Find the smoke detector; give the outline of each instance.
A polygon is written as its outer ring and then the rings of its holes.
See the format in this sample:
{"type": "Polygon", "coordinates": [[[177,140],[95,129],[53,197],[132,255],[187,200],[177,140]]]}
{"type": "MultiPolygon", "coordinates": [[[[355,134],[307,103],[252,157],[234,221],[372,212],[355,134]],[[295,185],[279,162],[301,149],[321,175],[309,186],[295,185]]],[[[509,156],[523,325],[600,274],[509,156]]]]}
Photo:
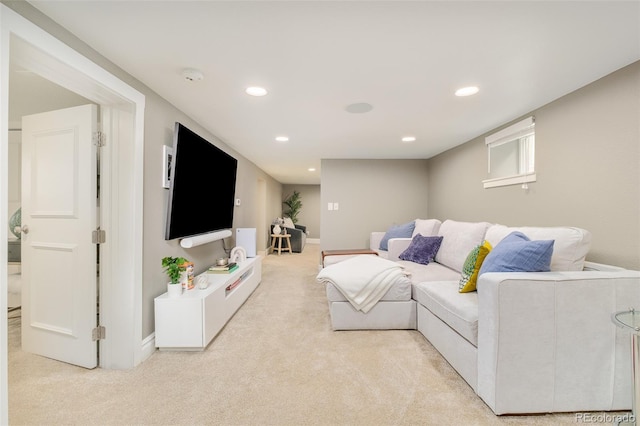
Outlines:
{"type": "Polygon", "coordinates": [[[190,68],[188,68],[183,70],[182,75],[186,81],[199,81],[203,80],[204,76],[202,72],[196,69],[190,68]]]}

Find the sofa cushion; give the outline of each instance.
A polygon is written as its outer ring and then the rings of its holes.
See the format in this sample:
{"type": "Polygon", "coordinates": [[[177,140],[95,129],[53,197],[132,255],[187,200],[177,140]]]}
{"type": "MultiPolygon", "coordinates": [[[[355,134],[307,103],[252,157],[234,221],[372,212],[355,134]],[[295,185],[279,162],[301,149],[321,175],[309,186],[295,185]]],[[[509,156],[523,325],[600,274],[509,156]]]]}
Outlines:
{"type": "Polygon", "coordinates": [[[432,282],[424,282],[413,285],[413,298],[439,318],[472,344],[477,347],[478,343],[478,299],[477,292],[463,293],[458,293],[458,281],[434,281],[432,282]]]}
{"type": "Polygon", "coordinates": [[[450,220],[446,220],[440,227],[438,234],[443,236],[443,240],[435,259],[437,262],[457,271],[461,272],[464,263],[469,252],[476,246],[482,243],[484,239],[485,233],[490,224],[486,222],[478,222],[474,223],[468,222],[459,222],[450,220]]]}
{"type": "Polygon", "coordinates": [[[423,265],[408,261],[400,260],[396,262],[399,263],[409,275],[409,277],[412,283],[417,283],[427,281],[442,281],[449,280],[460,281],[460,273],[440,264],[436,262],[432,262],[427,265],[423,265]]]}
{"type": "Polygon", "coordinates": [[[517,230],[502,239],[497,245],[486,257],[480,269],[479,275],[488,272],[546,272],[550,271],[551,256],[553,252],[554,240],[538,240],[532,241],[525,235],[517,230]]]}
{"type": "Polygon", "coordinates": [[[388,240],[392,238],[411,238],[413,231],[415,227],[415,223],[416,222],[412,221],[401,225],[395,225],[390,227],[385,234],[380,243],[379,249],[384,250],[388,250],[388,240]]]}
{"type": "Polygon", "coordinates": [[[415,225],[412,237],[414,237],[418,234],[425,236],[433,236],[437,235],[442,221],[435,219],[415,219],[415,225]]]}
{"type": "Polygon", "coordinates": [[[443,237],[439,236],[425,236],[418,234],[413,237],[407,249],[400,253],[399,257],[401,260],[410,261],[421,264],[426,265],[434,260],[442,241],[443,237]]]}
{"type": "Polygon", "coordinates": [[[491,250],[492,248],[491,244],[485,240],[482,244],[475,247],[469,254],[463,266],[462,276],[459,282],[459,292],[464,293],[474,291],[476,290],[477,277],[484,260],[491,250]]]}
{"type": "Polygon", "coordinates": [[[583,270],[586,257],[590,247],[591,241],[591,233],[583,229],[572,227],[509,227],[502,225],[492,225],[487,231],[485,239],[491,243],[494,247],[505,237],[509,234],[515,231],[519,231],[526,235],[530,240],[555,240],[550,267],[551,271],[579,271],[583,270]]]}

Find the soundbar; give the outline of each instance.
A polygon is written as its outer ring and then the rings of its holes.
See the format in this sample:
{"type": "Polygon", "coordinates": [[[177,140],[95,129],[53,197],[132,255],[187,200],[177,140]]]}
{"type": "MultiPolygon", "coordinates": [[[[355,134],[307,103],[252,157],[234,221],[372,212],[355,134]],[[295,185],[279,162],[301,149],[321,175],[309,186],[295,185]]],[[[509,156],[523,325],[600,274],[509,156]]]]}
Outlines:
{"type": "Polygon", "coordinates": [[[225,238],[230,237],[232,234],[231,230],[223,230],[219,231],[198,235],[192,237],[184,238],[180,240],[180,245],[184,248],[190,248],[201,245],[218,240],[225,238]]]}

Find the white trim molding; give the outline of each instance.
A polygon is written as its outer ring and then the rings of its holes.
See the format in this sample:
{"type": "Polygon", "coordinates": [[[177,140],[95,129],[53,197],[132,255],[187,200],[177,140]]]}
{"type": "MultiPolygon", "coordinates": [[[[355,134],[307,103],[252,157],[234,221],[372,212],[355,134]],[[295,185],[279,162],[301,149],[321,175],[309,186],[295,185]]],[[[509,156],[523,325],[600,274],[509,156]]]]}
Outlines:
{"type": "Polygon", "coordinates": [[[482,181],[484,189],[490,188],[513,185],[529,183],[536,181],[536,173],[531,173],[533,174],[520,175],[498,178],[484,180],[482,181]]]}
{"type": "Polygon", "coordinates": [[[535,118],[532,116],[511,125],[485,138],[485,145],[499,145],[526,134],[530,133],[535,125],[535,118]]]}

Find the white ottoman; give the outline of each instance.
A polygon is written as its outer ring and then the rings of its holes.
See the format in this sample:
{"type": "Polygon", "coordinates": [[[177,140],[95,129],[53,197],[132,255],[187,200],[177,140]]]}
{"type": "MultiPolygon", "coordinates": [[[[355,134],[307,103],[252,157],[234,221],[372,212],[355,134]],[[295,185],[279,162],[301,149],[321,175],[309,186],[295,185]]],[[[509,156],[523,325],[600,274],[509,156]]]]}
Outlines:
{"type": "Polygon", "coordinates": [[[379,330],[390,329],[416,329],[417,325],[416,316],[416,302],[411,299],[411,284],[393,286],[369,312],[365,313],[357,311],[331,283],[326,283],[326,291],[333,330],[358,330],[375,329],[379,330]]]}
{"type": "MultiPolygon", "coordinates": [[[[416,303],[412,298],[412,290],[410,280],[394,283],[373,308],[366,313],[356,310],[331,281],[325,284],[332,326],[333,330],[369,330],[374,329],[378,330],[391,329],[417,329],[416,303]]],[[[338,262],[357,256],[371,255],[374,253],[350,253],[345,250],[328,254],[323,253],[323,263],[325,267],[338,262]]]]}

